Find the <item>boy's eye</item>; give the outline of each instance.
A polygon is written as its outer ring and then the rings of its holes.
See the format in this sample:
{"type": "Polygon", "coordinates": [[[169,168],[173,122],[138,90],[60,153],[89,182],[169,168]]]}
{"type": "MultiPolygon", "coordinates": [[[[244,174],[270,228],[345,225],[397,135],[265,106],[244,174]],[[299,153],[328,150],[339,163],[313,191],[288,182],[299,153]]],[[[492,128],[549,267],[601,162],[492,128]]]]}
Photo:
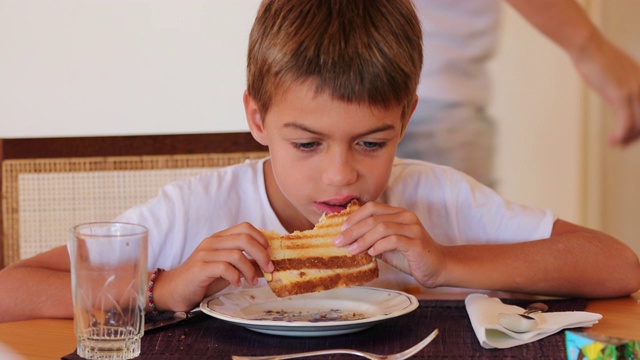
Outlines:
{"type": "Polygon", "coordinates": [[[374,150],[383,148],[385,145],[385,143],[383,142],[362,141],[361,141],[359,144],[364,148],[368,150],[374,150]]]}
{"type": "MultiPolygon", "coordinates": [[[[386,142],[361,141],[356,143],[356,145],[364,150],[369,151],[373,151],[378,150],[382,148],[386,145],[386,142]]],[[[317,149],[322,143],[315,141],[311,141],[309,142],[291,142],[292,146],[297,149],[303,151],[309,151],[317,149]]]]}
{"type": "Polygon", "coordinates": [[[302,143],[292,143],[295,148],[302,150],[312,150],[313,148],[317,147],[318,143],[316,142],[304,142],[302,143]]]}

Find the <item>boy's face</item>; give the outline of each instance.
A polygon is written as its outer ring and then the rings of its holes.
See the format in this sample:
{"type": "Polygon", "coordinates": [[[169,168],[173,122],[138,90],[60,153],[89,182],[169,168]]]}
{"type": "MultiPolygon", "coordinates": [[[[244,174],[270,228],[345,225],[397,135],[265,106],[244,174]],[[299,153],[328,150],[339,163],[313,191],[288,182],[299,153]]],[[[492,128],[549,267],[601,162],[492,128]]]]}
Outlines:
{"type": "Polygon", "coordinates": [[[325,94],[316,94],[314,83],[301,83],[292,86],[280,96],[275,98],[265,118],[261,118],[254,101],[246,93],[244,100],[247,117],[252,134],[261,144],[269,146],[271,159],[265,166],[267,193],[272,206],[287,230],[303,230],[312,226],[322,214],[340,211],[352,200],[356,199],[363,203],[377,199],[386,188],[397,146],[401,138],[403,129],[401,119],[402,107],[398,106],[391,109],[372,108],[367,105],[344,103],[325,94]]]}

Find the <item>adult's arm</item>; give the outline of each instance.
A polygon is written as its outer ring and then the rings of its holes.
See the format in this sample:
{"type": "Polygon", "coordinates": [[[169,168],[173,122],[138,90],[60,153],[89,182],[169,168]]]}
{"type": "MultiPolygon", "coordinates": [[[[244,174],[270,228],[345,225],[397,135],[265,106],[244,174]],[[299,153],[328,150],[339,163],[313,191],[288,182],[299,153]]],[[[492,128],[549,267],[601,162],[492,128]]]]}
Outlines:
{"type": "Polygon", "coordinates": [[[618,122],[616,130],[609,136],[610,144],[627,145],[640,138],[640,66],[628,55],[607,39],[590,19],[579,3],[574,0],[507,0],[509,4],[531,24],[568,54],[578,72],[589,86],[599,94],[615,111],[618,122]]]}

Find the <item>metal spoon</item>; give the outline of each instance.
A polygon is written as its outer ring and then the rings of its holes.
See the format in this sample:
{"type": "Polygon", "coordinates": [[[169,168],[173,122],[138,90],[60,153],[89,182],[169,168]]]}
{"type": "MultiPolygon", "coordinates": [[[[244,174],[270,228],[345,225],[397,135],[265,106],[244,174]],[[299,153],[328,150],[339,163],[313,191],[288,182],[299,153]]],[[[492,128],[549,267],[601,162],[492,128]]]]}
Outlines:
{"type": "Polygon", "coordinates": [[[538,303],[529,304],[523,313],[502,313],[498,314],[498,320],[502,326],[511,331],[521,333],[531,331],[536,327],[538,323],[536,319],[529,315],[547,311],[548,307],[545,303],[538,303]]]}

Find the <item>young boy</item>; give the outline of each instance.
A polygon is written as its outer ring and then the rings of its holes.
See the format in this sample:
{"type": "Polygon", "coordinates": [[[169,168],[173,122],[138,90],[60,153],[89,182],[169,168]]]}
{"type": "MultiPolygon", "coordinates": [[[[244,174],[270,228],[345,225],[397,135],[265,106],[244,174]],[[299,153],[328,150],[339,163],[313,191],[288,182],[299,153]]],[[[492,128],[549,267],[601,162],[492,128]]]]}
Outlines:
{"type": "MultiPolygon", "coordinates": [[[[425,288],[449,286],[568,296],[605,297],[626,295],[640,288],[640,267],[637,256],[626,246],[608,235],[557,219],[550,211],[518,205],[504,200],[487,187],[454,170],[424,162],[395,159],[395,151],[416,103],[416,89],[422,63],[420,24],[409,0],[357,0],[305,1],[275,0],[262,3],[250,36],[247,73],[248,85],[243,99],[249,128],[256,140],[269,147],[269,158],[220,169],[164,188],[158,197],[121,215],[117,220],[144,224],[150,229],[149,269],[164,268],[155,278],[154,303],[158,310],[189,310],[204,298],[229,286],[256,285],[261,269],[272,271],[266,241],[258,228],[275,230],[282,233],[312,228],[322,213],[340,211],[354,198],[364,205],[349,218],[335,245],[348,247],[352,253],[368,252],[381,259],[381,275],[375,286],[402,287],[419,284],[425,288]]],[[[0,298],[1,320],[41,317],[72,317],[68,254],[63,246],[11,266],[0,272],[0,293],[13,295],[0,298]]]]}

